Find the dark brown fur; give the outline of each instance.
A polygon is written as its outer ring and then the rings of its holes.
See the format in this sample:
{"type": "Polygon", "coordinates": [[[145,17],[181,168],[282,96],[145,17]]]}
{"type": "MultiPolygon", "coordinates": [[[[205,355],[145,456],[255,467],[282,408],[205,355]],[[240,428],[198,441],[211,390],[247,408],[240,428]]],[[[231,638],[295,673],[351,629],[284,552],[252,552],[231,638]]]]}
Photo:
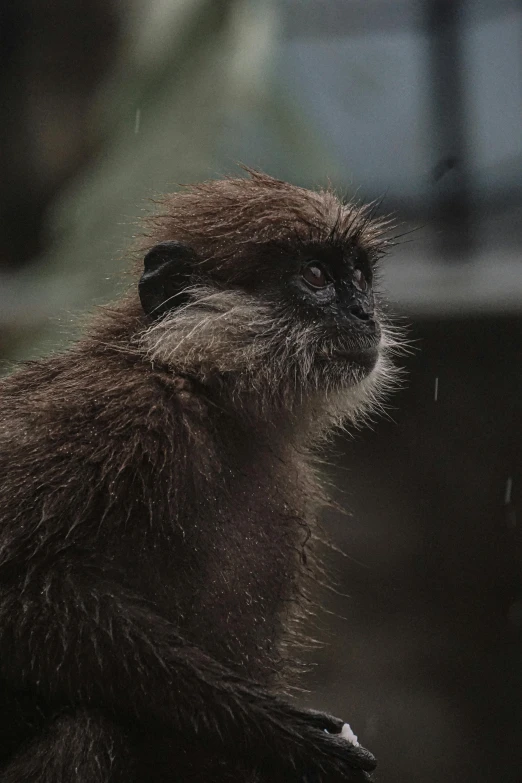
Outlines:
{"type": "Polygon", "coordinates": [[[63,354],[26,364],[0,383],[0,680],[4,694],[0,712],[0,781],[189,781],[301,780],[307,771],[328,781],[366,780],[358,751],[322,730],[338,730],[343,722],[299,710],[276,696],[289,669],[287,641],[298,616],[307,552],[321,490],[307,454],[313,443],[347,418],[354,421],[372,407],[389,367],[385,355],[392,341],[388,331],[373,379],[333,365],[327,374],[315,368],[303,326],[299,351],[285,354],[267,366],[284,322],[270,322],[270,306],[256,306],[255,277],[292,244],[355,243],[378,255],[385,249],[381,228],[360,208],[342,207],[331,193],[314,194],[253,172],[251,178],[206,183],[165,199],[162,213],[153,219],[144,247],[173,237],[192,246],[200,258],[192,305],[152,326],[140,309],[134,285],[122,302],[99,314],[79,343],[63,354]],[[251,335],[256,328],[271,336],[261,343],[251,335]],[[285,367],[293,383],[280,375],[285,367]]]}

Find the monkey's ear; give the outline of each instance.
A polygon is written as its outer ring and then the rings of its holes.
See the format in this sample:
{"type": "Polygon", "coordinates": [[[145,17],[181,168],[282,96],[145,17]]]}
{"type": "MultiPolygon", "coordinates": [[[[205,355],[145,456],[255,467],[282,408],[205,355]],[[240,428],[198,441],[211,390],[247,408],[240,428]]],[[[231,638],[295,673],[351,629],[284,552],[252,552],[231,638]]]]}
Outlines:
{"type": "Polygon", "coordinates": [[[168,311],[184,303],[189,299],[185,291],[189,284],[193,266],[197,259],[196,255],[191,248],[177,241],[166,241],[155,245],[144,257],[144,270],[138,286],[141,303],[145,314],[155,319],[168,311]]]}

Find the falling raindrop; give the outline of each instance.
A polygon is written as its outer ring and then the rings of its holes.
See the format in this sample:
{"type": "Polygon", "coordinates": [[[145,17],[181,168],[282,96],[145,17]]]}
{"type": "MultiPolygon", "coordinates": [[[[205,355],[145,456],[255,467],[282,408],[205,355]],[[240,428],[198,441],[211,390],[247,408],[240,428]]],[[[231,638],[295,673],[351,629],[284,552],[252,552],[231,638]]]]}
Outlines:
{"type": "Polygon", "coordinates": [[[438,400],[439,380],[439,378],[437,377],[435,378],[434,393],[434,401],[437,402],[438,400]]]}
{"type": "Polygon", "coordinates": [[[139,134],[141,117],[141,112],[140,107],[136,109],[135,119],[134,132],[137,136],[138,132],[139,134]]]}
{"type": "Polygon", "coordinates": [[[516,513],[516,509],[512,502],[512,490],[513,484],[512,477],[508,476],[505,486],[504,499],[506,526],[511,529],[515,529],[517,525],[516,513]]]}
{"type": "Polygon", "coordinates": [[[505,505],[507,505],[511,503],[512,486],[512,477],[508,477],[506,482],[504,500],[505,505]]]}

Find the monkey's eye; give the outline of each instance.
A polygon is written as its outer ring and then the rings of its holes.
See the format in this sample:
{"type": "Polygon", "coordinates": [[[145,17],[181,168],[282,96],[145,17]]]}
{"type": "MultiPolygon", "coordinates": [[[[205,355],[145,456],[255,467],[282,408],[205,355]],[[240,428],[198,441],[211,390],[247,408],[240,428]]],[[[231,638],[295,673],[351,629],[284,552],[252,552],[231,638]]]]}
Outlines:
{"type": "Polygon", "coordinates": [[[310,287],[315,289],[319,289],[327,287],[331,281],[321,264],[314,261],[308,264],[301,272],[301,276],[310,287]]]}
{"type": "Polygon", "coordinates": [[[360,291],[364,292],[368,289],[369,285],[368,281],[361,269],[355,267],[353,274],[352,282],[355,288],[360,291]]]}

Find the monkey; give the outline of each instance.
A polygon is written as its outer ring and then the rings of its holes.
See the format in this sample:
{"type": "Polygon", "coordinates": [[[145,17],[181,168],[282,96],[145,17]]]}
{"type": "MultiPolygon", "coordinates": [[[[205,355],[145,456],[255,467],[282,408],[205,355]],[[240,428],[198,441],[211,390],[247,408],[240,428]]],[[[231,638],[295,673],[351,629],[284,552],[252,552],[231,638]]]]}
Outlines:
{"type": "Polygon", "coordinates": [[[396,376],[392,357],[399,341],[375,289],[376,264],[389,248],[387,220],[376,219],[371,206],[342,202],[331,189],[310,191],[248,168],[245,175],[190,185],[162,199],[137,240],[128,288],[114,304],[100,308],[76,343],[49,357],[23,363],[0,382],[0,783],[81,783],[239,781],[349,782],[370,780],[376,761],[371,753],[341,737],[342,719],[298,706],[285,694],[295,665],[292,650],[307,608],[306,586],[317,533],[316,521],[326,497],[314,461],[315,450],[340,426],[359,425],[378,408],[396,376]]]}

